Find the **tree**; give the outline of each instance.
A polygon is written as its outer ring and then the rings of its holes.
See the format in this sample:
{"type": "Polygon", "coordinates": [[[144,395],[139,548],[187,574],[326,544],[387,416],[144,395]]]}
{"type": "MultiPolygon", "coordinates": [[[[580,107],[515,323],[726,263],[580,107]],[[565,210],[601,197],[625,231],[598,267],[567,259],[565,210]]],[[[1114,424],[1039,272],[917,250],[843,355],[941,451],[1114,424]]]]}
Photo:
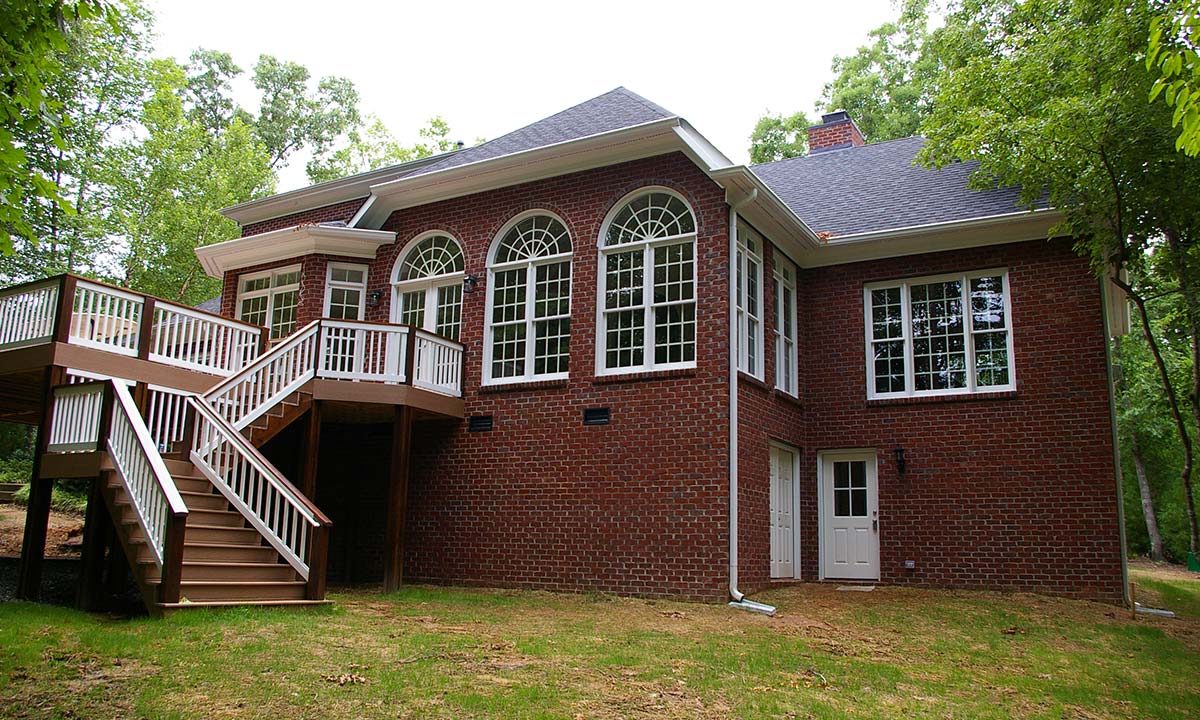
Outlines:
{"type": "Polygon", "coordinates": [[[366,122],[351,129],[347,134],[347,141],[345,145],[309,162],[306,167],[308,178],[313,183],[329,181],[378,168],[407,162],[454,149],[456,143],[449,139],[450,127],[440,116],[430,119],[426,127],[419,130],[420,141],[410,146],[404,146],[396,139],[379,118],[370,115],[366,122]]]}
{"type": "Polygon", "coordinates": [[[68,200],[42,168],[30,162],[27,150],[32,138],[45,138],[55,146],[63,144],[59,132],[62,108],[50,88],[65,75],[60,59],[68,50],[68,37],[81,24],[102,18],[109,12],[100,0],[60,0],[49,2],[42,0],[0,0],[0,77],[4,78],[0,101],[0,252],[13,253],[13,233],[26,238],[34,237],[34,228],[25,216],[25,209],[32,203],[54,204],[64,211],[70,207],[68,200]]]}
{"type": "Polygon", "coordinates": [[[922,120],[928,112],[931,93],[935,91],[939,65],[935,55],[925,50],[930,0],[904,0],[898,20],[884,24],[869,33],[870,43],[859,48],[853,56],[835,56],[832,62],[833,80],[825,85],[822,102],[826,111],[841,109],[848,111],[869,143],[917,135],[922,120]]]}
{"type": "Polygon", "coordinates": [[[805,155],[808,150],[808,129],[812,124],[803,113],[798,112],[788,117],[768,114],[759,119],[750,137],[751,143],[750,153],[752,164],[758,164],[805,155]]]}
{"type": "Polygon", "coordinates": [[[1150,92],[1151,102],[1161,96],[1168,106],[1173,107],[1172,126],[1181,128],[1175,146],[1193,158],[1200,153],[1200,55],[1196,52],[1200,41],[1200,0],[1174,0],[1162,3],[1159,13],[1153,20],[1148,44],[1146,62],[1148,67],[1159,73],[1150,92]]]}
{"type": "Polygon", "coordinates": [[[1149,0],[1116,5],[1102,0],[963,0],[931,41],[946,70],[922,130],[930,139],[920,158],[936,168],[963,159],[980,163],[972,184],[979,189],[999,184],[1021,186],[1023,203],[1032,206],[1043,199],[1064,212],[1064,221],[1051,232],[1078,238],[1078,250],[1090,258],[1095,269],[1121,288],[1133,305],[1184,457],[1178,480],[1184,492],[1189,528],[1189,551],[1194,558],[1200,547],[1191,481],[1195,419],[1200,417],[1200,310],[1196,253],[1200,232],[1200,164],[1175,151],[1170,109],[1146,102],[1155,79],[1144,63],[1144,49],[1154,11],[1149,0]],[[1192,368],[1184,388],[1177,387],[1163,354],[1164,335],[1154,325],[1149,305],[1154,298],[1178,292],[1183,310],[1174,342],[1188,348],[1192,368]]]}
{"type": "Polygon", "coordinates": [[[102,215],[108,204],[105,187],[99,180],[113,143],[136,119],[144,93],[144,64],[149,51],[149,13],[134,0],[111,6],[104,17],[88,17],[75,22],[62,48],[53,51],[58,74],[46,91],[47,103],[57,109],[58,123],[34,128],[20,137],[27,169],[52,183],[59,199],[51,202],[40,196],[26,195],[19,206],[25,230],[12,237],[17,254],[0,259],[0,274],[7,280],[20,280],[66,271],[102,274],[113,258],[102,215]]]}

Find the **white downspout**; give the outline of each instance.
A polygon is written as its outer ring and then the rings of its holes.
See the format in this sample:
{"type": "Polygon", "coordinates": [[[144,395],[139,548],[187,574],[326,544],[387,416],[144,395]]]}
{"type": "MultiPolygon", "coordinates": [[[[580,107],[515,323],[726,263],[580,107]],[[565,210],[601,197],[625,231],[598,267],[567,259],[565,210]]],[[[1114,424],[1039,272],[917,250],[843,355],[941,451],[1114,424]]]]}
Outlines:
{"type": "Polygon", "coordinates": [[[758,188],[752,188],[748,196],[730,206],[729,225],[729,275],[728,279],[729,295],[729,465],[728,471],[730,492],[729,503],[729,594],[732,599],[729,606],[773,616],[776,610],[773,606],[746,600],[744,595],[738,588],[738,389],[738,361],[737,344],[738,340],[736,276],[737,270],[737,210],[758,198],[758,188]]]}

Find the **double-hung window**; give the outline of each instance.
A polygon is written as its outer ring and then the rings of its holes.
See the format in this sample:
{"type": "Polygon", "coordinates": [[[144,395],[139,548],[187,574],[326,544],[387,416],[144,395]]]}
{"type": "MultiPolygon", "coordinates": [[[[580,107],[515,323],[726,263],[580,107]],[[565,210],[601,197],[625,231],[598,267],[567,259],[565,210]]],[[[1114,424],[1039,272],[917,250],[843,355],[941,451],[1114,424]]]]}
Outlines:
{"type": "Polygon", "coordinates": [[[502,231],[493,248],[489,264],[489,286],[484,371],[484,382],[494,384],[566,378],[569,370],[571,271],[572,245],[567,229],[558,218],[543,212],[534,212],[519,216],[502,231]]]}
{"type": "Polygon", "coordinates": [[[775,321],[774,325],[775,341],[775,388],[794,396],[798,396],[798,375],[796,285],[796,267],[777,250],[774,255],[775,304],[774,309],[775,321]]]}
{"type": "Polygon", "coordinates": [[[957,394],[1015,389],[1009,284],[1007,271],[1000,269],[868,284],[864,289],[867,359],[868,397],[875,398],[957,394]]]}
{"type": "Polygon", "coordinates": [[[737,227],[736,258],[736,281],[738,344],[738,369],[758,379],[763,379],[762,293],[763,255],[763,239],[740,220],[737,227]]]}
{"type": "Polygon", "coordinates": [[[301,267],[297,265],[278,269],[245,275],[239,277],[238,318],[242,321],[257,325],[269,327],[271,340],[281,338],[292,333],[296,328],[297,310],[299,300],[301,267]]]}
{"type": "Polygon", "coordinates": [[[366,288],[367,266],[339,263],[329,263],[327,270],[324,317],[341,320],[359,320],[363,318],[366,288]]]}
{"type": "Polygon", "coordinates": [[[696,359],[696,225],[694,215],[685,201],[673,192],[658,188],[640,191],[617,205],[601,231],[598,290],[599,322],[597,346],[597,373],[601,375],[653,370],[694,367],[696,359]]]}

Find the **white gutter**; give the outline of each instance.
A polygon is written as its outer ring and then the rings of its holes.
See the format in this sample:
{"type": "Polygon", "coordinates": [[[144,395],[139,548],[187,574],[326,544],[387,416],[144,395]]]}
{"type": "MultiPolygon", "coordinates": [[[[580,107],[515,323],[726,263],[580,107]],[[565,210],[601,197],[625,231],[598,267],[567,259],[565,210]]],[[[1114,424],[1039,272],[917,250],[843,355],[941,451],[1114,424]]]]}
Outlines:
{"type": "Polygon", "coordinates": [[[732,599],[729,606],[773,616],[776,611],[776,607],[747,600],[738,587],[738,410],[737,304],[736,281],[737,229],[738,209],[752,202],[757,198],[758,190],[752,187],[750,194],[730,207],[729,252],[729,329],[729,468],[728,472],[730,493],[729,504],[729,594],[732,599]]]}

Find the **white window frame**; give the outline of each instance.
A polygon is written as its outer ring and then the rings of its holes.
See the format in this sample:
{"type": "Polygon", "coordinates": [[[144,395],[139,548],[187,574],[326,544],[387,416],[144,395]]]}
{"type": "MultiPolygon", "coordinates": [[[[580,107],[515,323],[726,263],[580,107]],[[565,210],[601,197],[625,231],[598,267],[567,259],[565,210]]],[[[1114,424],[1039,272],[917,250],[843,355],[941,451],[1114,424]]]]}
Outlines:
{"type": "Polygon", "coordinates": [[[866,383],[868,399],[882,399],[914,397],[963,395],[1012,391],[1016,389],[1016,366],[1014,353],[1011,285],[1007,268],[990,268],[985,270],[914,277],[899,280],[875,282],[864,285],[863,292],[866,383]],[[915,385],[910,288],[915,285],[952,281],[961,281],[967,385],[963,388],[936,389],[917,391],[915,385]],[[1004,305],[1008,383],[1004,385],[977,386],[976,379],[973,315],[970,302],[970,280],[989,276],[1000,276],[1002,280],[1004,305]],[[875,392],[873,324],[871,294],[873,290],[900,288],[902,313],[905,374],[905,390],[900,392],[880,393],[875,392]]]}
{"type": "Polygon", "coordinates": [[[763,304],[763,262],[765,238],[739,218],[736,237],[737,328],[738,370],[761,381],[765,376],[763,304]],[[758,329],[752,344],[749,339],[749,329],[752,324],[758,329]],[[752,273],[755,280],[755,295],[751,298],[749,283],[752,273]],[[752,299],[758,311],[757,315],[750,313],[748,308],[752,299]],[[757,363],[755,367],[750,367],[752,359],[757,363]],[[752,244],[757,244],[757,252],[752,248],[752,244]],[[743,237],[749,235],[750,243],[743,237]]]}
{"type": "Polygon", "coordinates": [[[571,319],[574,289],[574,269],[573,262],[575,242],[565,221],[557,214],[545,209],[534,209],[521,213],[508,221],[495,236],[488,253],[483,351],[482,385],[496,386],[520,383],[549,381],[567,379],[570,371],[538,374],[534,373],[536,344],[535,323],[540,320],[571,319]],[[524,322],[526,326],[524,374],[517,376],[497,378],[492,377],[494,280],[495,273],[520,268],[526,268],[525,285],[526,289],[524,322]],[[571,248],[570,252],[496,264],[494,260],[501,243],[509,231],[519,223],[533,216],[545,216],[555,219],[567,230],[571,248]],[[570,290],[568,294],[566,315],[558,315],[542,318],[535,318],[536,288],[536,268],[543,265],[557,264],[565,261],[568,265],[570,290]]]}
{"type": "MultiPolygon", "coordinates": [[[[266,318],[265,326],[269,331],[273,330],[272,322],[274,313],[276,296],[294,290],[297,294],[297,315],[301,301],[300,293],[302,284],[300,280],[295,283],[282,286],[275,286],[276,277],[294,272],[300,274],[302,281],[302,265],[296,264],[288,266],[257,272],[239,275],[237,279],[238,291],[236,302],[236,315],[239,320],[243,320],[243,304],[245,300],[261,297],[267,297],[266,318]],[[249,291],[242,291],[246,281],[262,279],[269,278],[268,287],[259,290],[249,291]]],[[[271,340],[283,339],[284,335],[275,338],[272,331],[271,340]]]]}
{"type": "Polygon", "coordinates": [[[773,270],[775,307],[774,335],[775,339],[775,385],[778,390],[794,397],[799,397],[798,352],[797,266],[778,249],[773,248],[774,265],[773,270]],[[780,315],[785,306],[784,296],[790,296],[791,302],[790,320],[791,336],[787,337],[784,333],[780,315]],[[783,377],[783,369],[789,363],[792,371],[790,385],[783,377]],[[787,280],[782,272],[783,268],[790,269],[791,281],[787,280]]]}
{"type": "MultiPolygon", "coordinates": [[[[465,265],[466,258],[461,244],[455,236],[444,230],[436,229],[422,233],[406,244],[397,257],[390,274],[391,290],[391,299],[389,313],[389,321],[397,325],[401,320],[401,298],[403,294],[418,291],[425,291],[425,296],[422,329],[437,334],[437,307],[439,290],[444,287],[457,286],[461,287],[466,276],[465,265]],[[455,243],[464,259],[464,271],[401,281],[397,278],[409,255],[420,243],[434,236],[445,236],[455,243]]],[[[459,338],[462,333],[461,303],[464,299],[460,293],[459,338]]]]}
{"type": "Polygon", "coordinates": [[[365,319],[366,298],[369,268],[365,265],[339,262],[329,262],[327,265],[324,301],[322,317],[329,318],[332,304],[332,294],[334,289],[357,290],[359,294],[357,320],[361,321],[365,319]],[[358,283],[347,281],[335,281],[332,277],[334,269],[357,271],[362,272],[362,281],[358,283]]]}
{"type": "MultiPolygon", "coordinates": [[[[700,266],[698,249],[699,219],[692,205],[678,192],[664,186],[644,186],[622,197],[609,212],[601,226],[598,239],[596,322],[595,329],[596,339],[595,376],[615,376],[657,371],[695,368],[700,346],[700,329],[698,279],[700,266]],[[677,301],[654,304],[653,299],[654,272],[654,250],[659,247],[681,244],[685,239],[691,241],[693,270],[691,304],[695,307],[696,325],[693,360],[659,364],[655,363],[654,312],[656,308],[687,304],[677,301]],[[607,336],[605,317],[606,261],[608,254],[629,252],[640,245],[643,251],[643,325],[643,365],[613,368],[606,368],[607,336]],[[665,193],[673,196],[682,202],[691,214],[695,231],[691,233],[608,246],[605,242],[611,223],[628,203],[641,196],[649,193],[665,193]]],[[[621,310],[637,310],[638,305],[621,310]]]]}

